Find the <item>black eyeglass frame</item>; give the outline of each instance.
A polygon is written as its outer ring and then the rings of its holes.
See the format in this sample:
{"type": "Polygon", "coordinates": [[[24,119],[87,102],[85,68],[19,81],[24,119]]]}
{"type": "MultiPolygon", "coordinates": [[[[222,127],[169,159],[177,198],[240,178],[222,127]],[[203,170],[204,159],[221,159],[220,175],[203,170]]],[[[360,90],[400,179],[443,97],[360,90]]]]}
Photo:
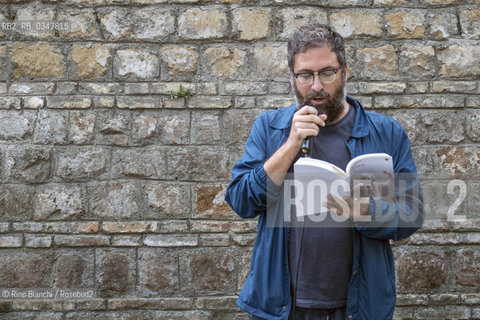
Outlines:
{"type": "Polygon", "coordinates": [[[328,84],[334,82],[336,78],[336,74],[337,74],[339,70],[343,68],[343,66],[339,66],[338,68],[332,69],[328,69],[314,72],[312,71],[308,71],[296,73],[293,74],[293,75],[298,81],[298,77],[303,74],[310,74],[312,77],[312,82],[308,84],[301,84],[304,86],[312,85],[316,74],[319,79],[319,81],[323,84],[328,84]],[[320,74],[326,72],[330,72],[333,71],[335,75],[335,76],[332,81],[326,82],[322,81],[320,77],[320,74]]]}

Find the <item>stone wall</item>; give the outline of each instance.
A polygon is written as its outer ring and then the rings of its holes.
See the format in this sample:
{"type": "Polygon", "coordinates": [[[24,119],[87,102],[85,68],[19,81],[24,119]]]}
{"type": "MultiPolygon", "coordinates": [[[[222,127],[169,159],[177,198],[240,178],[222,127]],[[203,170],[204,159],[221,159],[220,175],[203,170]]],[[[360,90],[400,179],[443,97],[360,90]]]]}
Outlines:
{"type": "Polygon", "coordinates": [[[2,23],[0,43],[0,288],[43,288],[94,289],[92,299],[0,299],[0,319],[249,319],[234,303],[248,272],[251,250],[256,234],[256,220],[240,220],[223,201],[232,166],[240,157],[253,120],[265,109],[287,106],[292,102],[286,58],[286,40],[296,27],[312,21],[332,24],[347,40],[349,75],[348,91],[370,109],[394,116],[407,130],[425,191],[427,220],[421,232],[394,245],[396,259],[398,299],[395,319],[480,319],[480,224],[478,218],[480,211],[480,0],[121,0],[46,0],[42,1],[0,0],[0,20],[18,23],[15,31],[2,23]],[[69,28],[45,29],[18,29],[23,21],[67,21],[69,28]],[[181,84],[194,95],[189,99],[171,97],[181,84]],[[463,222],[447,216],[448,212],[467,216],[463,222]]]}

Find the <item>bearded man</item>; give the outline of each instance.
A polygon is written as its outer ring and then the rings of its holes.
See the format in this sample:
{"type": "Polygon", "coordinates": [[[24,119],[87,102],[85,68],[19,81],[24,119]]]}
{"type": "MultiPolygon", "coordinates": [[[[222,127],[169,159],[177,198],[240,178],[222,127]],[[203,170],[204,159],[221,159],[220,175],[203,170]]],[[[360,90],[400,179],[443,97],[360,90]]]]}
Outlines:
{"type": "MultiPolygon", "coordinates": [[[[383,320],[392,319],[395,305],[395,273],[390,241],[408,237],[420,227],[423,221],[423,204],[409,141],[404,129],[390,117],[366,111],[357,100],[346,95],[347,67],[343,38],[328,25],[313,24],[299,28],[288,42],[288,60],[296,101],[295,105],[262,113],[254,124],[246,144],[245,153],[232,169],[232,180],[227,190],[226,201],[241,218],[258,218],[258,231],[253,250],[249,275],[237,301],[240,307],[251,314],[252,319],[342,319],[383,320]],[[366,206],[354,206],[352,197],[343,198],[349,206],[347,223],[334,227],[318,227],[298,228],[288,224],[290,206],[285,205],[282,186],[292,171],[294,162],[303,155],[301,147],[307,137],[311,137],[311,157],[327,161],[343,169],[352,158],[366,153],[386,153],[392,156],[394,172],[409,175],[406,181],[395,180],[395,198],[392,204],[370,197],[366,206]],[[381,217],[390,217],[374,223],[354,220],[360,216],[378,216],[379,211],[381,217]],[[273,225],[267,221],[277,221],[273,225]]],[[[338,214],[344,214],[338,200],[329,194],[328,208],[338,214]]]]}

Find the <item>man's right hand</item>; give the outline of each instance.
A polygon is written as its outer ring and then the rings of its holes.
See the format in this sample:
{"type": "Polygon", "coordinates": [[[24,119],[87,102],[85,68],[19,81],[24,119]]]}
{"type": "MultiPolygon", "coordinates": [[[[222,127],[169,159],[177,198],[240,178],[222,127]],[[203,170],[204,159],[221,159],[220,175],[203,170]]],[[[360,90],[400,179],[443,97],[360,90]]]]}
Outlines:
{"type": "Polygon", "coordinates": [[[316,110],[311,106],[303,106],[300,110],[296,111],[294,115],[292,120],[292,124],[289,137],[287,143],[291,144],[296,150],[300,149],[303,142],[307,137],[312,136],[316,136],[319,131],[319,126],[324,127],[327,117],[325,114],[317,115],[316,110]]]}

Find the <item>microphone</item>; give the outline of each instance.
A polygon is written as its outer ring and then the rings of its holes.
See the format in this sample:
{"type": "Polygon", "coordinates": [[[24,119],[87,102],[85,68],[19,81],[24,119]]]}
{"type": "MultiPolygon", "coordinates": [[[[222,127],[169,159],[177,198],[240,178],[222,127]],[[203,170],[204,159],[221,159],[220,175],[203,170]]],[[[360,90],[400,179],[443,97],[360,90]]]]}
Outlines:
{"type": "MultiPolygon", "coordinates": [[[[311,156],[311,148],[312,144],[313,136],[309,136],[305,138],[302,144],[301,149],[302,153],[304,153],[306,158],[307,157],[310,158],[311,156]]],[[[318,114],[318,112],[316,108],[312,107],[311,107],[315,112],[317,116],[318,114]]]]}

